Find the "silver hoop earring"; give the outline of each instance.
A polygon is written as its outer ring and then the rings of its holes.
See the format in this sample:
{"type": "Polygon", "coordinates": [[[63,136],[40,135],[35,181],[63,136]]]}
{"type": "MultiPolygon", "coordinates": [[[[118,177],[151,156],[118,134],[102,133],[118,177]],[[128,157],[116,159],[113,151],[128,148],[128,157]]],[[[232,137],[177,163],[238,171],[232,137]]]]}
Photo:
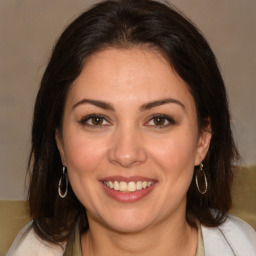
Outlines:
{"type": "Polygon", "coordinates": [[[68,180],[67,169],[64,165],[62,171],[63,173],[60,179],[59,178],[58,189],[58,193],[61,198],[65,198],[68,192],[68,180]],[[62,188],[64,187],[63,185],[63,180],[65,183],[64,182],[65,186],[65,191],[62,195],[62,188]]]}
{"type": "Polygon", "coordinates": [[[201,162],[200,167],[200,168],[196,170],[195,180],[197,188],[200,194],[204,195],[207,191],[208,187],[207,179],[205,173],[203,169],[203,165],[201,162]],[[204,183],[204,185],[203,186],[199,185],[198,178],[200,182],[200,184],[204,183]],[[200,187],[200,186],[204,188],[202,190],[200,187]]]}

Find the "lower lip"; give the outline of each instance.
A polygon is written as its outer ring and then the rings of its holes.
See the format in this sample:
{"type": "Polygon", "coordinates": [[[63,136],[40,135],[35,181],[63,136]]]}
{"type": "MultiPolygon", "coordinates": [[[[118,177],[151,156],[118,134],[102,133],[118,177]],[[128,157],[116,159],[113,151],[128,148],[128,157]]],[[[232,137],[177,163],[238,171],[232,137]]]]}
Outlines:
{"type": "Polygon", "coordinates": [[[103,183],[101,181],[103,188],[107,194],[109,196],[117,201],[122,202],[134,202],[140,200],[148,195],[153,189],[156,184],[157,183],[152,184],[151,186],[141,190],[133,192],[123,192],[112,189],[108,187],[103,183]]]}

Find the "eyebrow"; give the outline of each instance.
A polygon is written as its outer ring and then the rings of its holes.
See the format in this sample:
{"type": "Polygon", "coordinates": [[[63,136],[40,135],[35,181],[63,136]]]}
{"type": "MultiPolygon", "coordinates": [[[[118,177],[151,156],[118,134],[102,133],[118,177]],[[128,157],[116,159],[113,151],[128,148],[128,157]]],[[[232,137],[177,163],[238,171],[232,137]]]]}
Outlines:
{"type": "Polygon", "coordinates": [[[108,110],[114,111],[115,110],[113,105],[110,103],[105,102],[103,101],[88,99],[83,99],[81,100],[74,105],[73,105],[72,109],[73,109],[79,106],[79,105],[86,104],[90,104],[103,109],[108,110]]]}
{"type": "Polygon", "coordinates": [[[140,111],[149,110],[155,107],[160,106],[166,104],[172,103],[177,104],[183,108],[184,111],[185,109],[185,107],[183,103],[175,99],[169,98],[165,98],[167,99],[163,99],[149,102],[149,103],[144,104],[140,107],[140,111]]]}
{"type": "MultiPolygon", "coordinates": [[[[185,110],[185,108],[184,104],[179,101],[175,99],[169,98],[165,98],[167,99],[163,99],[149,102],[144,104],[140,106],[139,110],[142,111],[149,110],[155,107],[160,106],[166,104],[172,103],[177,104],[185,110]]],[[[90,104],[103,109],[106,110],[116,111],[113,105],[113,104],[106,102],[97,100],[87,99],[83,99],[73,105],[72,110],[81,105],[86,104],[90,104]]]]}

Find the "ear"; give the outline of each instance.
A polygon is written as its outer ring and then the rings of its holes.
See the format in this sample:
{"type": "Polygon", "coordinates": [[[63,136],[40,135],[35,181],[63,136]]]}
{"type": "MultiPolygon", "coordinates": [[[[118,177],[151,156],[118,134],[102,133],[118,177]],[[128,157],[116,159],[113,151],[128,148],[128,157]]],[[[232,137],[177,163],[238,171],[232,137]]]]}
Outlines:
{"type": "Polygon", "coordinates": [[[62,165],[66,166],[65,154],[63,142],[61,133],[59,129],[56,129],[55,132],[55,139],[57,147],[58,148],[62,163],[62,165]]]}
{"type": "Polygon", "coordinates": [[[199,136],[196,153],[195,161],[194,165],[196,166],[201,164],[201,163],[204,159],[205,158],[209,148],[211,140],[212,135],[211,128],[210,124],[205,128],[207,129],[202,130],[199,136]]]}

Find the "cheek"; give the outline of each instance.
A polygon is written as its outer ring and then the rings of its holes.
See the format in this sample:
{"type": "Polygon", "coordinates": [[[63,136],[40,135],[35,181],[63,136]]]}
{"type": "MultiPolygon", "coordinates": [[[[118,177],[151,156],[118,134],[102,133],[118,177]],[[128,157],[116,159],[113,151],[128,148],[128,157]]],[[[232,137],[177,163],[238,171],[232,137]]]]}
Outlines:
{"type": "Polygon", "coordinates": [[[196,136],[191,136],[191,131],[189,132],[184,132],[180,133],[178,132],[166,138],[154,142],[154,146],[149,146],[151,149],[150,154],[154,160],[168,175],[170,173],[178,175],[189,172],[193,172],[194,166],[194,160],[196,155],[197,143],[196,136]]]}
{"type": "Polygon", "coordinates": [[[70,175],[81,176],[89,176],[92,172],[93,174],[104,157],[105,153],[105,148],[101,140],[87,138],[87,137],[79,135],[79,133],[73,133],[73,137],[66,141],[65,148],[65,155],[68,169],[70,175]]]}
{"type": "Polygon", "coordinates": [[[74,192],[77,197],[86,208],[89,206],[93,205],[93,201],[97,193],[95,189],[98,187],[98,180],[100,172],[103,169],[101,164],[105,156],[105,148],[107,148],[103,146],[103,141],[99,140],[84,138],[84,136],[79,136],[79,133],[73,133],[73,136],[66,142],[65,147],[65,153],[69,179],[71,185],[74,192]]]}

